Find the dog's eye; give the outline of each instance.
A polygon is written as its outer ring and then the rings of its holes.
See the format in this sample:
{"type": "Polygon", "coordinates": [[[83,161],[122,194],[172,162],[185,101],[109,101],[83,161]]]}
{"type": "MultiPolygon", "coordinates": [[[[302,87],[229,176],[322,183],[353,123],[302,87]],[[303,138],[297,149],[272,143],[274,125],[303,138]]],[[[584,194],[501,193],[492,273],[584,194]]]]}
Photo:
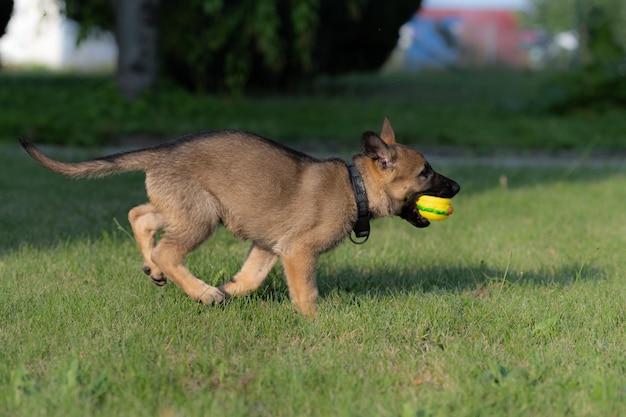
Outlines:
{"type": "Polygon", "coordinates": [[[431,174],[432,173],[432,169],[431,167],[427,165],[422,170],[419,175],[419,177],[424,179],[428,178],[431,174]]]}

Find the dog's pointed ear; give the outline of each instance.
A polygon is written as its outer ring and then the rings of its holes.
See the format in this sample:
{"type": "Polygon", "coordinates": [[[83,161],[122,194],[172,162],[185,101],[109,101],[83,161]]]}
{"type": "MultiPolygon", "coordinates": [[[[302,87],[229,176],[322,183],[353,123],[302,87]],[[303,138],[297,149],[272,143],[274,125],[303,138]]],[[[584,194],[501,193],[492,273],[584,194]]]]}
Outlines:
{"type": "Polygon", "coordinates": [[[395,142],[395,134],[392,127],[388,117],[385,117],[382,128],[380,136],[385,143],[390,144],[394,144],[395,142]]]}
{"type": "Polygon", "coordinates": [[[374,160],[384,169],[391,168],[395,165],[396,159],[396,150],[388,144],[380,137],[371,131],[368,131],[363,134],[362,141],[362,152],[368,157],[374,160]]]}

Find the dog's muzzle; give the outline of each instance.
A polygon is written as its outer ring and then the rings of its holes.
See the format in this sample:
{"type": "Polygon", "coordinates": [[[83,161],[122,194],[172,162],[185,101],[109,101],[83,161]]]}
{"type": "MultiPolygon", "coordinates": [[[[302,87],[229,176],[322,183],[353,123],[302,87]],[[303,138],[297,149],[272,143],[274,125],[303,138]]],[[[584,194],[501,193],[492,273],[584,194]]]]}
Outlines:
{"type": "Polygon", "coordinates": [[[419,214],[416,202],[421,195],[429,195],[444,198],[453,198],[460,190],[460,185],[453,180],[437,173],[436,172],[432,180],[433,186],[429,189],[423,192],[417,193],[408,198],[401,210],[399,216],[410,223],[414,226],[419,228],[423,228],[430,225],[430,221],[419,214]]]}

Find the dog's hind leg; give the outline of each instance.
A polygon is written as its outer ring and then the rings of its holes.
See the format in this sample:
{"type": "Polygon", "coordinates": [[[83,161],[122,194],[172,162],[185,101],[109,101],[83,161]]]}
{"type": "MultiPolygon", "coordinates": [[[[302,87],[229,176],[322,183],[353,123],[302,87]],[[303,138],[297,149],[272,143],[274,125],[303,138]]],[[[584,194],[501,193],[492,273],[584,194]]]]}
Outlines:
{"type": "Polygon", "coordinates": [[[214,213],[202,206],[196,206],[186,211],[177,211],[185,216],[170,216],[166,213],[162,212],[164,224],[164,234],[152,251],[151,260],[165,276],[179,287],[194,300],[209,304],[223,301],[225,297],[223,293],[217,288],[207,284],[193,275],[184,264],[185,257],[211,235],[217,225],[219,218],[214,213]]]}
{"type": "Polygon", "coordinates": [[[278,255],[260,248],[253,244],[241,269],[229,282],[220,287],[220,290],[228,297],[247,294],[257,289],[263,282],[278,259],[278,255]]]}
{"type": "Polygon", "coordinates": [[[159,242],[152,252],[152,259],[159,268],[163,271],[165,275],[195,301],[199,301],[206,304],[210,304],[222,302],[225,298],[224,294],[217,288],[209,285],[194,276],[183,263],[186,256],[190,251],[190,248],[181,243],[181,241],[167,231],[165,235],[159,242]]]}
{"type": "Polygon", "coordinates": [[[129,211],[128,218],[137,243],[144,260],[143,271],[150,276],[153,282],[157,285],[161,286],[166,284],[167,280],[165,276],[152,261],[152,251],[155,245],[155,234],[163,228],[163,219],[161,213],[151,204],[146,204],[135,207],[129,211]]]}

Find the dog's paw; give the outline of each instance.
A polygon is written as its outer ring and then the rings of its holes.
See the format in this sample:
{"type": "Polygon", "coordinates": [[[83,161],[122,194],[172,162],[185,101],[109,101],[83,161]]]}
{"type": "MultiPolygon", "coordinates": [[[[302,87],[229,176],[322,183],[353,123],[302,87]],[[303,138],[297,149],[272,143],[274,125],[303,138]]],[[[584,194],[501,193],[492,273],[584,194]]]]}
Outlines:
{"type": "Polygon", "coordinates": [[[144,265],[142,269],[145,274],[149,276],[154,284],[158,286],[162,286],[166,284],[167,283],[167,279],[164,275],[164,274],[154,268],[152,268],[148,265],[144,265]]]}
{"type": "Polygon", "coordinates": [[[198,301],[204,304],[209,305],[215,305],[224,302],[226,298],[226,294],[218,288],[211,286],[207,285],[206,289],[202,293],[198,298],[198,301]]]}
{"type": "Polygon", "coordinates": [[[150,276],[151,279],[153,283],[154,284],[158,286],[163,286],[167,284],[167,278],[162,274],[161,274],[157,277],[150,276]]]}

